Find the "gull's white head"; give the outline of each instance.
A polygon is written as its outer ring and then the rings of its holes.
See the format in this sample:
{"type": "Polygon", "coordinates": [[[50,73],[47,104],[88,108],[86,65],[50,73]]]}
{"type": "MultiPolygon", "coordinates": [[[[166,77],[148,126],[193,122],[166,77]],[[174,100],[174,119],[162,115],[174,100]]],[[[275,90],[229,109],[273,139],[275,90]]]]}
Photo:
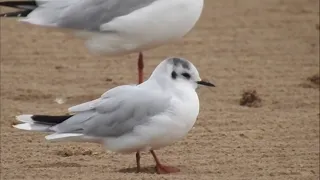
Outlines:
{"type": "Polygon", "coordinates": [[[181,58],[173,57],[174,58],[169,58],[161,62],[156,68],[153,72],[150,78],[151,79],[156,79],[159,83],[164,85],[166,84],[170,86],[178,86],[185,87],[190,86],[195,89],[199,86],[197,85],[202,85],[214,87],[214,84],[204,81],[201,79],[198,71],[194,65],[189,61],[185,59],[181,58]]]}

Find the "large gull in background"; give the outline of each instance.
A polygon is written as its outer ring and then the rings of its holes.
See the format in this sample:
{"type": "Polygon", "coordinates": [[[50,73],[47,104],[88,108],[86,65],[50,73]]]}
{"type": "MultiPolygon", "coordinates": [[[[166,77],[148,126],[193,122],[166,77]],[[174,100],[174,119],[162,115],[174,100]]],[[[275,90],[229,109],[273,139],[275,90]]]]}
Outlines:
{"type": "Polygon", "coordinates": [[[142,51],[150,49],[180,39],[192,29],[200,17],[204,4],[203,0],[35,0],[31,1],[6,1],[0,2],[0,6],[5,6],[20,9],[14,12],[0,14],[1,17],[20,17],[20,21],[41,26],[61,28],[65,28],[75,30],[75,33],[86,40],[86,46],[90,51],[104,55],[121,55],[135,52],[139,53],[138,61],[139,83],[143,82],[143,56],[142,51]]]}

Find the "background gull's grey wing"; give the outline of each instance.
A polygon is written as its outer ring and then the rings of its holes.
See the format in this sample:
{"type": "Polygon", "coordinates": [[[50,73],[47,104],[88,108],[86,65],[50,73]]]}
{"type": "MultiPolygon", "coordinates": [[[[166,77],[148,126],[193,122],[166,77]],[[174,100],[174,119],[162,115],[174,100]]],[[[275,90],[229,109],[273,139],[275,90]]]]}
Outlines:
{"type": "Polygon", "coordinates": [[[28,22],[32,24],[36,24],[46,26],[54,26],[58,27],[75,29],[93,31],[100,31],[100,26],[109,22],[113,19],[117,17],[123,16],[129,14],[134,11],[147,6],[158,0],[54,0],[49,0],[47,1],[41,1],[40,6],[30,13],[26,18],[21,20],[28,22]]]}
{"type": "Polygon", "coordinates": [[[150,118],[166,111],[170,106],[171,97],[167,96],[162,93],[157,93],[134,86],[125,86],[116,91],[116,88],[111,90],[109,95],[105,94],[106,96],[89,106],[88,110],[77,113],[73,117],[54,127],[59,133],[68,133],[79,132],[89,136],[102,137],[118,137],[133,130],[134,127],[148,122],[150,118]]]}

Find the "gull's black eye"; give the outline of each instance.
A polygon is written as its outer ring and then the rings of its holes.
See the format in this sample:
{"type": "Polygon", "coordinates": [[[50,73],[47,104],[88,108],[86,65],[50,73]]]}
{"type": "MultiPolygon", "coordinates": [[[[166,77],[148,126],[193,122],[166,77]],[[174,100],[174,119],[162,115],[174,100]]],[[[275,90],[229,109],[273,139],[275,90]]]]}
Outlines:
{"type": "Polygon", "coordinates": [[[180,75],[184,76],[186,79],[190,79],[191,77],[192,76],[188,73],[185,72],[180,75]]]}
{"type": "Polygon", "coordinates": [[[171,76],[174,80],[175,78],[176,80],[177,74],[174,70],[171,74],[171,76]]]}

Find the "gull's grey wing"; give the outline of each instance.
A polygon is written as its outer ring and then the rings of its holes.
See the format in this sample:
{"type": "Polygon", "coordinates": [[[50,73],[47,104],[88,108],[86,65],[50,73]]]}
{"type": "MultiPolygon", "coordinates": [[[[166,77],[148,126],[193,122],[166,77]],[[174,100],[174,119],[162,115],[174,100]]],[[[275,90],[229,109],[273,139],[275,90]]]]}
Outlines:
{"type": "Polygon", "coordinates": [[[126,92],[132,87],[137,86],[135,85],[123,85],[111,89],[104,93],[100,98],[87,102],[77,105],[71,107],[67,110],[71,113],[78,113],[80,112],[92,110],[96,108],[97,104],[98,103],[99,103],[105,98],[111,97],[113,96],[117,96],[117,94],[125,93],[126,92]]]}
{"type": "Polygon", "coordinates": [[[48,1],[41,2],[39,7],[33,11],[27,16],[26,21],[29,19],[39,21],[35,23],[41,25],[55,26],[59,27],[76,29],[94,31],[100,31],[100,25],[110,22],[114,18],[126,15],[141,8],[145,7],[158,0],[48,0],[48,1]]]}
{"type": "Polygon", "coordinates": [[[101,137],[118,137],[133,130],[134,127],[148,122],[151,117],[163,113],[170,108],[171,97],[164,94],[146,90],[135,86],[121,87],[117,93],[115,89],[108,95],[94,103],[94,107],[76,114],[66,121],[56,126],[55,129],[59,132],[80,132],[86,135],[101,137]]]}

